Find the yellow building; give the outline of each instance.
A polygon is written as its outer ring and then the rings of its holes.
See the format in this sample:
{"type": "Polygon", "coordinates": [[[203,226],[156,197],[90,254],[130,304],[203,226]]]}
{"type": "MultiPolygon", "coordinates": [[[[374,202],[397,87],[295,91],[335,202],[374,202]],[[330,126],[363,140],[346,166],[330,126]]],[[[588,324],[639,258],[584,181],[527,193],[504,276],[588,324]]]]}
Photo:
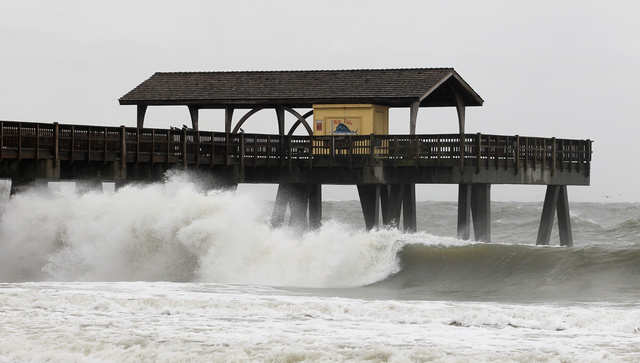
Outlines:
{"type": "Polygon", "coordinates": [[[358,135],[381,134],[388,134],[388,107],[371,104],[313,104],[313,123],[314,135],[318,136],[323,135],[358,135]]]}

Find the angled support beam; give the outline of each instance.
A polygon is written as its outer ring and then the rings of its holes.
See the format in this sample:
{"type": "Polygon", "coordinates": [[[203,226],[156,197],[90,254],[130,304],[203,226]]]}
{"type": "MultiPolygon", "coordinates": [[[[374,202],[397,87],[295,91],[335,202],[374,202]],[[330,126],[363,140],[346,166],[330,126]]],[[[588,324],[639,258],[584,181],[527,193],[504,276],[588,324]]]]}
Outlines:
{"type": "Polygon", "coordinates": [[[189,111],[192,125],[192,129],[195,131],[199,130],[198,126],[199,112],[199,108],[196,106],[188,106],[189,111]]]}
{"type": "Polygon", "coordinates": [[[288,133],[288,136],[291,136],[301,123],[305,127],[309,135],[313,135],[313,130],[308,123],[306,119],[313,114],[313,110],[311,110],[302,115],[293,109],[285,106],[284,110],[290,113],[296,117],[297,121],[293,124],[288,133]]]}
{"type": "Polygon", "coordinates": [[[285,127],[284,123],[285,117],[284,112],[284,107],[282,106],[276,106],[275,109],[276,115],[277,117],[278,129],[280,137],[285,135],[285,127]]]}
{"type": "MultiPolygon", "coordinates": [[[[233,116],[234,109],[231,107],[225,107],[225,133],[229,133],[231,132],[231,128],[233,116]]],[[[244,121],[245,120],[241,121],[244,122],[244,121]]],[[[240,126],[236,127],[239,128],[239,127],[240,126]]]]}
{"type": "Polygon", "coordinates": [[[457,233],[457,238],[463,240],[469,240],[470,236],[471,218],[471,199],[472,191],[471,184],[459,184],[458,203],[458,210],[457,233]]]}
{"type": "Polygon", "coordinates": [[[262,107],[258,107],[252,109],[243,115],[237,123],[235,127],[233,129],[232,133],[237,134],[243,124],[254,114],[259,111],[263,109],[262,107]]]}
{"type": "Polygon", "coordinates": [[[147,105],[137,105],[137,128],[139,129],[143,128],[145,116],[147,108],[147,105]]]}
{"type": "Polygon", "coordinates": [[[411,135],[414,135],[416,132],[416,125],[418,112],[420,104],[420,101],[415,101],[410,107],[410,121],[409,130],[411,135]]]}

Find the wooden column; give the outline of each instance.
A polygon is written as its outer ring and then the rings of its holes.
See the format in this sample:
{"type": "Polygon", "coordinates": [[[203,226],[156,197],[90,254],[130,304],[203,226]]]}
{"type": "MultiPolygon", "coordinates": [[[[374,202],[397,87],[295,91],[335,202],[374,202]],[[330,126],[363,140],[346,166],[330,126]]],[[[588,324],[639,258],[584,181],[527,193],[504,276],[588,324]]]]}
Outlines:
{"type": "Polygon", "coordinates": [[[557,185],[548,185],[546,191],[540,223],[536,243],[538,245],[548,245],[549,243],[556,212],[556,208],[558,203],[559,189],[557,185]]]}
{"type": "Polygon", "coordinates": [[[284,107],[280,106],[276,106],[275,110],[277,118],[278,128],[279,135],[281,136],[285,135],[285,128],[284,119],[285,121],[284,107]]]}
{"type": "Polygon", "coordinates": [[[463,240],[467,240],[470,238],[471,216],[471,206],[472,184],[459,184],[458,203],[457,237],[459,239],[463,240]]]}
{"type": "Polygon", "coordinates": [[[225,133],[230,133],[232,129],[231,127],[232,125],[233,111],[235,110],[231,107],[227,106],[226,108],[225,106],[225,133]]]}
{"type": "Polygon", "coordinates": [[[412,135],[416,133],[416,127],[418,111],[419,111],[420,101],[415,101],[417,102],[412,103],[410,107],[410,116],[409,133],[412,135]]]}
{"type": "Polygon", "coordinates": [[[121,142],[120,149],[120,179],[127,179],[127,158],[126,135],[126,130],[125,126],[121,126],[120,133],[120,144],[121,142]]]}
{"type": "Polygon", "coordinates": [[[200,162],[200,145],[199,124],[198,126],[199,118],[199,109],[195,106],[188,106],[189,111],[192,124],[192,128],[194,132],[195,152],[196,166],[199,166],[200,162]]]}
{"type": "Polygon", "coordinates": [[[491,242],[491,220],[490,197],[491,184],[472,184],[471,207],[474,230],[474,236],[476,241],[491,242]]]}
{"type": "Polygon", "coordinates": [[[322,211],[322,184],[311,184],[307,187],[309,187],[309,229],[317,229],[321,227],[322,211]]]}
{"type": "Polygon", "coordinates": [[[147,108],[147,105],[137,105],[137,128],[139,129],[143,128],[145,116],[147,108]]]}
{"type": "Polygon", "coordinates": [[[403,187],[403,228],[405,232],[414,232],[417,230],[416,211],[416,205],[415,184],[405,184],[403,187]]]}
{"type": "Polygon", "coordinates": [[[459,127],[460,143],[459,148],[460,166],[460,170],[462,173],[464,167],[465,147],[465,106],[463,98],[455,89],[453,91],[456,102],[456,108],[458,119],[459,127]]]}
{"type": "Polygon", "coordinates": [[[379,227],[380,218],[379,217],[380,211],[379,207],[380,193],[380,185],[376,184],[361,184],[357,186],[360,200],[366,228],[368,230],[379,227]]]}

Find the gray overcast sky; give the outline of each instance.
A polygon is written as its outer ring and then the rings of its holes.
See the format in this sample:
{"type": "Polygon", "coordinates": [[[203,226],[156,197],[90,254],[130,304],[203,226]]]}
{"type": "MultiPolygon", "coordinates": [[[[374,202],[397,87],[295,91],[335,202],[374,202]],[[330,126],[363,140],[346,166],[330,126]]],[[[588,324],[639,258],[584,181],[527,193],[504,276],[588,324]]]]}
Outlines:
{"type": "MultiPolygon", "coordinates": [[[[325,69],[453,66],[485,100],[485,106],[468,110],[467,131],[474,132],[595,139],[591,187],[570,188],[571,201],[640,201],[639,170],[636,159],[640,154],[640,129],[635,101],[640,93],[640,34],[638,1],[354,1],[110,1],[99,2],[85,1],[3,1],[0,5],[0,119],[119,125],[135,125],[135,108],[116,104],[118,98],[156,71],[325,69]]],[[[456,118],[454,109],[421,109],[418,120],[418,133],[456,132],[456,118]]],[[[188,114],[185,108],[149,108],[146,125],[157,127],[187,123],[188,114]]],[[[544,187],[494,186],[493,199],[543,201],[544,187]]],[[[418,188],[419,200],[455,200],[456,186],[425,186],[418,188]]],[[[275,130],[274,115],[264,110],[246,124],[246,132],[270,132],[275,130]]],[[[403,133],[408,131],[408,109],[391,110],[391,133],[403,133]]],[[[201,114],[201,129],[223,130],[222,113],[207,110],[201,114]]],[[[328,199],[355,199],[354,187],[324,188],[328,199]]],[[[271,197],[272,186],[245,188],[271,197]]]]}

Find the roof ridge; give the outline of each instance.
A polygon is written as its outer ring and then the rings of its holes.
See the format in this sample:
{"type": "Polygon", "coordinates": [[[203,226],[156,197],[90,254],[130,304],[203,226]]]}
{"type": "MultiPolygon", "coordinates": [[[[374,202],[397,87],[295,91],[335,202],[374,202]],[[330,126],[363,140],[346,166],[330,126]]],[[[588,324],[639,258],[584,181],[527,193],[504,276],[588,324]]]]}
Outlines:
{"type": "Polygon", "coordinates": [[[209,71],[180,71],[156,72],[153,74],[200,74],[223,73],[290,73],[313,72],[356,72],[379,71],[405,71],[428,70],[455,71],[453,67],[409,67],[405,68],[366,68],[344,69],[310,69],[288,70],[231,70],[209,71]]]}

